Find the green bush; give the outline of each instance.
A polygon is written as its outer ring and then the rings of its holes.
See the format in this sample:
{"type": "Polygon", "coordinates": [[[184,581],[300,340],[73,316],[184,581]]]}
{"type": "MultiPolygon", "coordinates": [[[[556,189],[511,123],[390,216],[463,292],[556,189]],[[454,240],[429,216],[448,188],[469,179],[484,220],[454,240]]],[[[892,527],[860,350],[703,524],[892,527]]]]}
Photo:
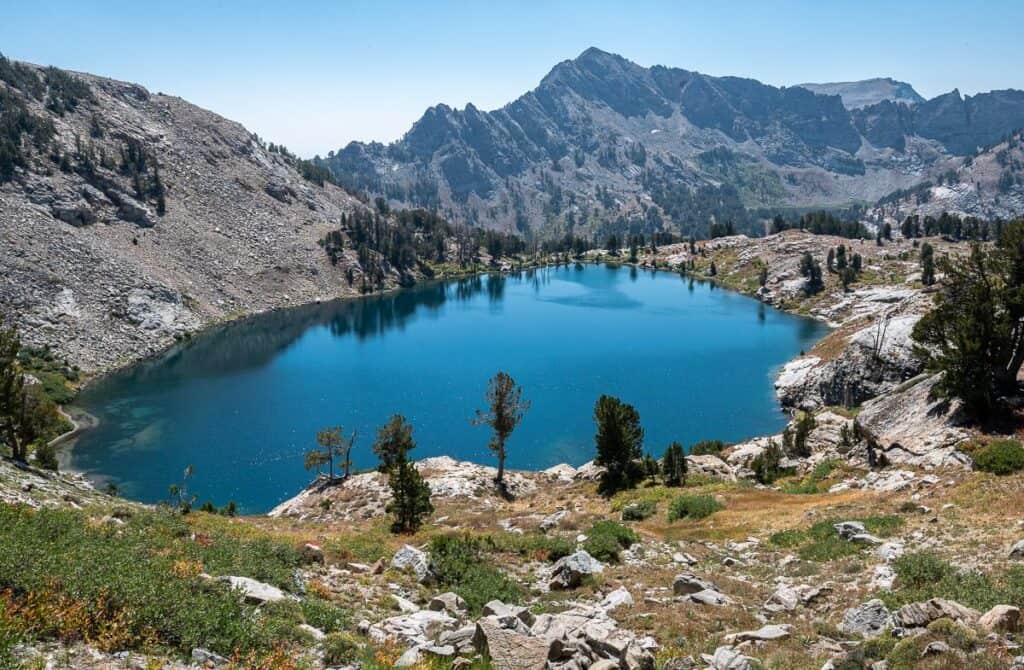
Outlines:
{"type": "Polygon", "coordinates": [[[671,501],[668,511],[668,521],[674,521],[685,518],[697,520],[705,518],[725,507],[711,495],[683,495],[675,498],[671,501]]]}
{"type": "Polygon", "coordinates": [[[1006,475],[1024,469],[1024,448],[1018,440],[995,440],[978,450],[973,455],[976,469],[1000,475],[1006,475]]]}
{"type": "Polygon", "coordinates": [[[431,540],[429,550],[431,567],[440,586],[451,589],[464,599],[473,615],[479,614],[484,604],[495,599],[508,603],[518,603],[523,596],[522,588],[500,570],[487,558],[486,553],[494,550],[493,540],[487,536],[453,535],[436,536],[431,540]]]}
{"type": "Polygon", "coordinates": [[[620,550],[631,546],[639,540],[639,536],[629,528],[610,520],[602,520],[594,524],[586,533],[587,539],[583,547],[591,556],[605,562],[618,562],[620,550]]]}
{"type": "Polygon", "coordinates": [[[622,510],[621,517],[623,521],[642,521],[652,516],[656,513],[656,503],[651,500],[642,500],[626,505],[622,510]]]}
{"type": "Polygon", "coordinates": [[[510,553],[526,557],[553,562],[574,552],[575,546],[573,542],[567,538],[556,536],[549,536],[539,533],[505,533],[486,536],[486,546],[488,551],[510,553]]]}

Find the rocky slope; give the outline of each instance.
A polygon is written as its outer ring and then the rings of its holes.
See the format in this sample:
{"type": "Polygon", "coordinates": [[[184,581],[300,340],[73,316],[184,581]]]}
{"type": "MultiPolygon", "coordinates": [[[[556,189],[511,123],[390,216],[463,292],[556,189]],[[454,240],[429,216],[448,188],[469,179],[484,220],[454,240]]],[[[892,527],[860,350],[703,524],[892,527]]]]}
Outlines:
{"type": "Polygon", "coordinates": [[[506,229],[597,230],[604,226],[653,232],[664,228],[705,233],[710,221],[733,220],[741,229],[758,225],[750,208],[802,207],[872,202],[895,190],[912,187],[958,164],[967,155],[1024,125],[1024,92],[1008,90],[962,98],[957,90],[929,101],[917,100],[911,89],[889,81],[824,86],[822,95],[802,86],[778,88],[738,77],[713,77],[681,69],[659,66],[644,68],[621,57],[591,48],[575,59],[557,64],[535,89],[498,110],[485,112],[471,105],[460,111],[441,104],[428,110],[402,139],[390,145],[352,143],[320,160],[344,182],[386,197],[392,202],[438,206],[452,219],[506,229]]]}
{"type": "Polygon", "coordinates": [[[151,93],[136,85],[83,74],[5,63],[9,81],[0,81],[0,90],[39,124],[52,124],[52,139],[43,147],[34,147],[26,136],[20,140],[25,158],[0,185],[0,310],[14,318],[27,344],[49,345],[88,372],[105,369],[159,350],[192,331],[232,316],[357,293],[345,275],[362,276],[354,251],[345,251],[333,265],[317,242],[337,226],[342,215],[364,206],[340,188],[303,179],[297,161],[233,122],[174,97],[151,93]],[[57,84],[70,79],[83,87],[74,107],[57,106],[57,84]],[[12,67],[23,74],[21,80],[11,76],[12,67]]]}
{"type": "Polygon", "coordinates": [[[874,223],[889,223],[896,227],[909,215],[938,217],[945,212],[991,220],[998,218],[1011,219],[1024,211],[1024,131],[1015,130],[999,141],[960,161],[949,161],[949,169],[911,189],[890,194],[868,212],[867,219],[874,223]]]}

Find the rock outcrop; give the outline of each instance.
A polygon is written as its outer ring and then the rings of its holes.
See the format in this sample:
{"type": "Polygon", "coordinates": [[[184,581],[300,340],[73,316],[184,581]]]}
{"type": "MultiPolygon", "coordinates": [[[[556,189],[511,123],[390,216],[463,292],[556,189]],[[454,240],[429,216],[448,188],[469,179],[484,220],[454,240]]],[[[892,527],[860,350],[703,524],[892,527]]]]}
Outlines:
{"type": "Polygon", "coordinates": [[[971,460],[957,448],[970,438],[970,434],[964,427],[966,420],[959,401],[936,397],[935,386],[938,379],[934,376],[919,376],[886,394],[865,402],[855,421],[859,430],[888,462],[933,467],[945,465],[970,466],[971,460]]]}

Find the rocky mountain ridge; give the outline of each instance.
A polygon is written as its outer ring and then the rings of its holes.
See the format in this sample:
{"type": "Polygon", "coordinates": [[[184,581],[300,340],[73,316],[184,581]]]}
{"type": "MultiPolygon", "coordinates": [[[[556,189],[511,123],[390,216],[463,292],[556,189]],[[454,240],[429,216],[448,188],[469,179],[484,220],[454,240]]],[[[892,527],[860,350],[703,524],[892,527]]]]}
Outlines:
{"type": "Polygon", "coordinates": [[[732,220],[753,231],[758,218],[750,210],[842,205],[874,201],[896,190],[912,187],[1024,124],[1024,92],[1009,90],[964,97],[957,91],[921,102],[897,82],[886,83],[887,90],[872,93],[872,104],[844,104],[840,94],[854,95],[855,85],[819,85],[815,94],[814,85],[777,88],[739,77],[714,77],[663,65],[646,68],[593,47],[574,59],[557,64],[535,89],[496,111],[483,112],[471,104],[461,111],[442,104],[429,109],[401,140],[389,145],[354,142],[320,160],[341,182],[387,197],[391,202],[437,207],[454,220],[512,230],[573,231],[577,226],[592,232],[609,228],[649,233],[664,229],[705,234],[710,221],[732,220]]]}

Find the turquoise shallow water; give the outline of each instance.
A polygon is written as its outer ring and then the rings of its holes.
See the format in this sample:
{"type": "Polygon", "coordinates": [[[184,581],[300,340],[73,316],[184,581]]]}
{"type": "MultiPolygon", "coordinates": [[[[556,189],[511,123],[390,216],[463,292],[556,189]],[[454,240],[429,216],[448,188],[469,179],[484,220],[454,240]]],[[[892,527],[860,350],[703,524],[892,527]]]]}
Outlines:
{"type": "Polygon", "coordinates": [[[124,495],[149,502],[161,500],[189,463],[195,467],[191,491],[220,505],[234,499],[245,512],[262,512],[299,491],[311,478],[301,462],[318,429],[337,424],[360,429],[354,457],[358,469],[375,466],[370,446],[375,429],[397,411],[414,425],[415,458],[441,454],[490,464],[487,429],[470,424],[490,376],[500,369],[514,376],[534,405],[509,442],[508,467],[537,469],[563,462],[578,465],[593,458],[593,404],[601,392],[616,395],[637,407],[646,431],[645,447],[658,456],[672,439],[687,444],[706,438],[737,440],[779,430],[786,422],[772,391],[777,368],[828,332],[822,324],[776,311],[752,299],[671,274],[591,265],[573,265],[507,277],[494,276],[426,285],[385,296],[315,305],[254,317],[203,334],[159,358],[104,378],[83,391],[77,404],[100,420],[99,426],[83,435],[69,454],[70,467],[116,483],[124,495]]]}

